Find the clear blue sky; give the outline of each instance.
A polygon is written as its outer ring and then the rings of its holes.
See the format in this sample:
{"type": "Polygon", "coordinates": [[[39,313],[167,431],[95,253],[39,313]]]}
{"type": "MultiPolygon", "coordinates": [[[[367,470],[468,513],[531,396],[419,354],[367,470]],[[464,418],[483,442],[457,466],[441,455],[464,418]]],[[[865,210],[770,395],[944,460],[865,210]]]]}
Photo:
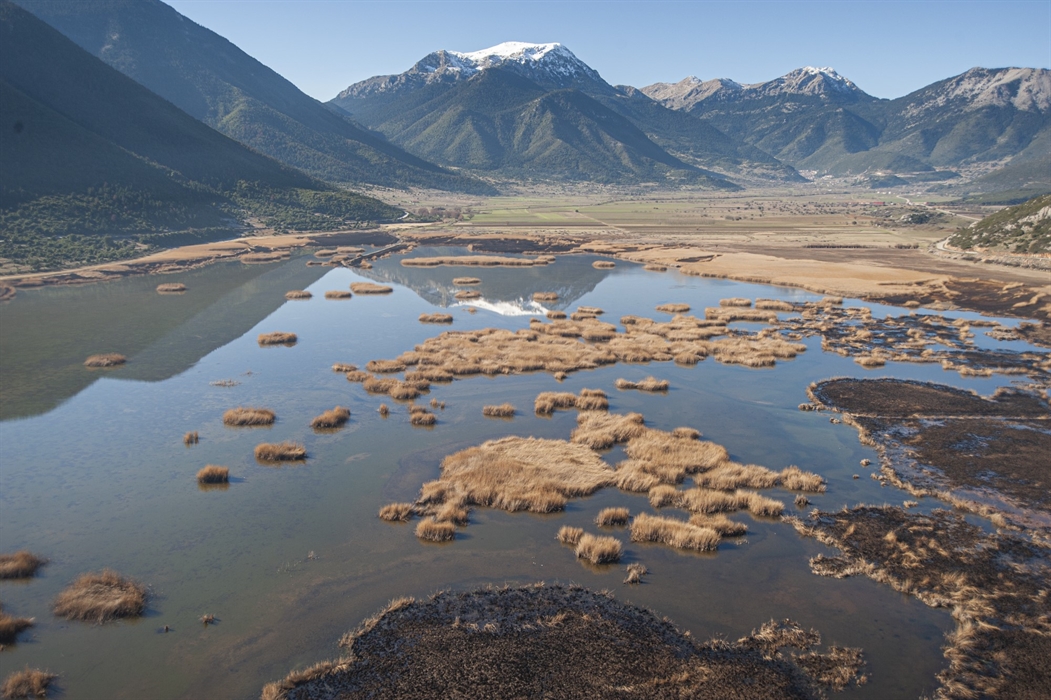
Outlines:
{"type": "Polygon", "coordinates": [[[692,74],[704,79],[724,77],[747,83],[769,80],[803,65],[831,66],[867,92],[880,97],[896,97],[975,66],[993,67],[1016,66],[1051,68],[1051,0],[831,1],[820,2],[691,0],[646,2],[593,0],[477,1],[365,0],[165,0],[184,15],[222,35],[317,99],[328,100],[348,85],[371,76],[402,72],[429,52],[439,49],[474,51],[505,41],[562,42],[611,83],[641,86],[660,81],[673,82],[692,74]]]}

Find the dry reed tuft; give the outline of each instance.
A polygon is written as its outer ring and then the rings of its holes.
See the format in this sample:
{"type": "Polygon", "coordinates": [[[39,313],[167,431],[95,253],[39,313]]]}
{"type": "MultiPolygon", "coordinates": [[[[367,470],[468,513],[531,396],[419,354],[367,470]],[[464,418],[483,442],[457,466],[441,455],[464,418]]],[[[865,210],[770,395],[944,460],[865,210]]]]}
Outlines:
{"type": "Polygon", "coordinates": [[[721,446],[711,442],[677,437],[666,432],[649,429],[628,442],[625,448],[626,455],[630,458],[626,467],[652,474],[664,483],[679,483],[687,475],[711,468],[728,460],[728,452],[721,446]]]}
{"type": "Polygon", "coordinates": [[[609,408],[608,398],[604,391],[597,389],[593,389],[583,388],[575,401],[577,409],[583,411],[605,411],[609,408]]]}
{"type": "Polygon", "coordinates": [[[272,410],[264,408],[238,407],[226,411],[223,415],[222,419],[224,424],[228,426],[270,426],[276,421],[276,414],[272,410]]]}
{"type": "Polygon", "coordinates": [[[743,298],[729,298],[725,299],[721,299],[719,303],[721,307],[751,307],[753,302],[749,299],[743,298]]]}
{"type": "Polygon", "coordinates": [[[513,417],[515,413],[515,409],[513,405],[509,403],[505,403],[500,405],[487,405],[483,407],[482,412],[484,416],[506,418],[513,417]]]}
{"type": "Polygon", "coordinates": [[[668,484],[658,484],[650,489],[648,495],[648,499],[652,507],[656,508],[660,508],[668,506],[677,507],[681,505],[683,497],[683,493],[673,486],[668,484]]]}
{"type": "Polygon", "coordinates": [[[584,534],[584,530],[582,528],[564,525],[556,533],[556,538],[560,543],[572,546],[576,546],[584,534]]]}
{"type": "Polygon", "coordinates": [[[450,522],[440,522],[431,517],[423,520],[418,524],[415,530],[415,534],[419,539],[436,542],[443,542],[452,540],[455,536],[455,525],[450,522]]]}
{"type": "Polygon", "coordinates": [[[431,426],[437,423],[436,415],[419,406],[412,406],[410,409],[410,424],[414,426],[431,426]]]}
{"type": "Polygon", "coordinates": [[[553,302],[559,300],[559,294],[552,292],[535,292],[532,296],[532,300],[539,302],[553,302]]]}
{"type": "Polygon", "coordinates": [[[641,434],[645,429],[643,424],[644,420],[642,414],[634,413],[623,415],[598,412],[583,412],[578,416],[577,425],[571,436],[571,442],[583,444],[595,450],[605,449],[617,444],[625,442],[641,434]]]}
{"type": "Polygon", "coordinates": [[[824,493],[826,489],[826,484],[825,479],[818,475],[811,472],[804,472],[794,465],[785,468],[780,474],[779,482],[787,490],[811,492],[816,493],[824,493]]]}
{"type": "Polygon", "coordinates": [[[741,494],[745,500],[748,509],[751,514],[762,517],[779,517],[782,513],[784,509],[784,504],[778,500],[765,497],[755,492],[739,491],[736,494],[741,494]]]}
{"type": "Polygon", "coordinates": [[[203,484],[224,484],[229,483],[229,468],[215,465],[207,465],[197,472],[196,478],[198,483],[203,484]]]}
{"type": "Polygon", "coordinates": [[[127,360],[126,356],[118,353],[103,353],[89,356],[83,363],[85,367],[92,368],[106,368],[119,366],[125,364],[127,360]]]}
{"type": "Polygon", "coordinates": [[[308,291],[304,290],[291,290],[285,293],[285,298],[289,300],[306,300],[312,298],[312,293],[308,291]]]}
{"type": "Polygon", "coordinates": [[[354,372],[358,370],[357,365],[345,363],[336,363],[332,365],[332,370],[335,372],[347,373],[348,372],[354,372]]]}
{"type": "Polygon", "coordinates": [[[546,415],[552,414],[555,410],[565,408],[573,408],[576,404],[577,396],[568,392],[542,392],[535,400],[535,412],[539,414],[546,415]]]}
{"type": "Polygon", "coordinates": [[[382,507],[379,511],[378,515],[380,519],[391,522],[404,522],[410,520],[414,513],[414,506],[409,503],[392,503],[382,507]]]}
{"type": "Polygon", "coordinates": [[[405,371],[407,367],[405,363],[398,360],[371,360],[366,365],[366,370],[370,372],[381,374],[386,373],[396,373],[405,371]]]}
{"type": "Polygon", "coordinates": [[[701,432],[693,428],[684,426],[680,426],[672,430],[671,433],[674,437],[685,439],[701,439],[701,432]]]}
{"type": "Polygon", "coordinates": [[[351,292],[346,290],[329,290],[324,293],[324,297],[327,299],[339,300],[340,299],[349,299],[353,296],[351,292]]]}
{"type": "Polygon", "coordinates": [[[257,338],[258,344],[262,346],[277,345],[294,345],[298,340],[296,333],[284,332],[261,333],[257,338]]]}
{"type": "Polygon", "coordinates": [[[691,307],[687,304],[683,303],[669,303],[660,305],[655,308],[658,311],[671,314],[680,314],[689,312],[691,307]]]}
{"type": "Polygon", "coordinates": [[[38,557],[27,550],[21,550],[11,554],[0,554],[0,579],[15,579],[32,577],[40,567],[47,561],[38,557]]]}
{"type": "Polygon", "coordinates": [[[669,389],[670,383],[666,380],[659,380],[654,377],[650,376],[640,381],[636,382],[621,378],[617,379],[615,385],[617,389],[628,390],[632,389],[650,392],[664,392],[669,389]]]}
{"type": "Polygon", "coordinates": [[[667,271],[667,266],[655,263],[651,263],[645,265],[643,269],[649,271],[659,272],[663,272],[667,271]]]}
{"type": "Polygon", "coordinates": [[[597,307],[582,305],[578,307],[577,312],[590,315],[595,316],[601,315],[605,313],[603,309],[597,307]]]}
{"type": "Polygon", "coordinates": [[[464,300],[469,300],[478,299],[482,297],[481,293],[475,290],[464,290],[456,292],[454,296],[455,299],[463,301],[464,300]]]}
{"type": "Polygon", "coordinates": [[[393,288],[389,286],[377,284],[369,282],[355,282],[350,285],[351,290],[354,294],[365,295],[387,294],[393,292],[393,288]]]}
{"type": "Polygon", "coordinates": [[[641,578],[649,572],[645,565],[636,562],[627,565],[626,570],[627,576],[622,583],[634,585],[641,583],[641,578]]]}
{"type": "Polygon", "coordinates": [[[453,284],[457,286],[463,286],[481,284],[481,279],[474,277],[458,277],[453,279],[453,284]]]}
{"type": "Polygon", "coordinates": [[[181,283],[162,283],[155,288],[158,293],[179,293],[187,291],[186,285],[181,283]]]}
{"type": "Polygon", "coordinates": [[[389,407],[385,404],[381,404],[377,410],[379,414],[383,417],[387,417],[390,411],[389,407]]]}
{"type": "Polygon", "coordinates": [[[723,490],[732,490],[742,487],[761,489],[774,487],[778,482],[780,476],[775,472],[759,465],[744,465],[733,462],[724,462],[710,470],[694,476],[694,481],[697,486],[705,488],[723,490]]]}
{"type": "Polygon", "coordinates": [[[0,611],[0,646],[16,643],[17,635],[23,631],[33,626],[35,621],[31,618],[14,617],[0,611]]]}
{"type": "Polygon", "coordinates": [[[601,510],[596,517],[596,525],[609,527],[626,525],[629,521],[629,509],[625,507],[608,507],[601,510]]]}
{"type": "Polygon", "coordinates": [[[547,311],[545,315],[548,319],[553,320],[565,320],[567,317],[566,313],[562,311],[553,310],[551,311],[547,311]]]}
{"type": "Polygon", "coordinates": [[[582,558],[596,565],[615,563],[620,560],[622,552],[622,544],[617,538],[606,536],[596,536],[586,532],[580,538],[577,544],[575,552],[577,558],[582,558]]]}
{"type": "Polygon", "coordinates": [[[190,431],[185,434],[183,439],[184,445],[191,446],[199,443],[199,436],[198,431],[190,431]]]}
{"type": "Polygon", "coordinates": [[[312,419],[311,423],[311,427],[315,429],[333,429],[341,427],[348,421],[351,414],[350,410],[341,406],[337,406],[332,409],[326,411],[312,419]]]}
{"type": "Polygon", "coordinates": [[[147,594],[145,587],[110,570],[104,570],[97,573],[82,574],[68,587],[59,594],[54,605],[54,614],[68,619],[101,622],[117,618],[140,616],[144,611],[147,594]]]}
{"type": "Polygon", "coordinates": [[[810,503],[809,499],[804,495],[800,494],[795,497],[794,502],[795,506],[801,509],[807,507],[810,503]]]}
{"type": "Polygon", "coordinates": [[[611,269],[616,267],[616,265],[613,261],[603,260],[597,260],[592,263],[593,268],[600,269],[611,269]]]}
{"type": "Polygon", "coordinates": [[[761,310],[784,311],[788,312],[796,310],[795,308],[791,303],[779,300],[765,299],[757,299],[755,303],[754,308],[761,310]]]}
{"type": "Polygon", "coordinates": [[[272,463],[290,461],[301,461],[307,459],[307,453],[305,447],[301,444],[289,441],[285,441],[280,443],[263,443],[256,446],[254,454],[257,461],[265,463],[272,463]]]}
{"type": "Polygon", "coordinates": [[[453,316],[449,314],[439,313],[428,314],[424,313],[419,316],[419,321],[422,323],[439,324],[449,324],[453,323],[453,316]]]}
{"type": "Polygon", "coordinates": [[[886,361],[883,357],[876,355],[862,355],[855,357],[855,362],[864,368],[869,369],[879,368],[885,366],[886,361]]]}
{"type": "Polygon", "coordinates": [[[11,673],[4,681],[0,689],[0,694],[4,699],[45,698],[49,687],[58,676],[55,674],[37,669],[32,669],[27,666],[22,670],[11,673]]]}
{"type": "Polygon", "coordinates": [[[390,390],[400,382],[396,379],[392,378],[379,378],[370,376],[363,381],[363,387],[368,393],[375,394],[389,394],[390,390]]]}
{"type": "Polygon", "coordinates": [[[363,383],[372,377],[364,371],[356,370],[344,372],[347,381],[357,383],[363,383]]]}
{"type": "Polygon", "coordinates": [[[701,551],[711,551],[717,549],[721,538],[718,532],[708,527],[700,527],[677,519],[659,516],[653,516],[643,513],[634,518],[631,525],[631,540],[635,542],[656,542],[677,548],[701,551]]]}
{"type": "Polygon", "coordinates": [[[731,520],[723,514],[708,515],[700,514],[693,514],[689,521],[690,524],[698,527],[707,528],[716,531],[721,537],[734,537],[741,536],[747,533],[747,525],[731,520]]]}

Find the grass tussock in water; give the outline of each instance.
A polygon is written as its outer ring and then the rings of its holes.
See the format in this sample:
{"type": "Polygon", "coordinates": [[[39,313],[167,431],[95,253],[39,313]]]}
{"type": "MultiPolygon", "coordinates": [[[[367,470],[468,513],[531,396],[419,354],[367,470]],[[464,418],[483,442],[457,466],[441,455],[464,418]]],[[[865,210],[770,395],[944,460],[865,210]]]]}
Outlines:
{"type": "Polygon", "coordinates": [[[481,293],[475,290],[463,290],[455,293],[454,298],[461,301],[478,299],[482,297],[481,293]]]}
{"type": "Polygon", "coordinates": [[[419,321],[422,323],[439,324],[452,324],[454,319],[452,315],[443,313],[436,313],[428,314],[424,313],[419,316],[419,321]]]}
{"type": "Polygon", "coordinates": [[[565,312],[556,310],[552,310],[545,313],[546,318],[553,320],[564,320],[568,317],[565,312]]]}
{"type": "Polygon", "coordinates": [[[35,555],[27,550],[22,550],[9,554],[0,554],[0,579],[19,579],[32,577],[40,567],[45,564],[46,560],[35,555]]]}
{"type": "Polygon", "coordinates": [[[612,269],[616,267],[616,265],[613,261],[603,260],[597,260],[592,263],[592,266],[597,269],[612,269]]]}
{"type": "Polygon", "coordinates": [[[229,468],[215,465],[208,465],[197,472],[196,479],[199,484],[225,484],[229,483],[229,468]]]}
{"type": "Polygon", "coordinates": [[[92,368],[108,368],[120,366],[127,362],[126,356],[118,353],[104,353],[89,356],[83,363],[85,367],[92,368]]]}
{"type": "Polygon", "coordinates": [[[510,418],[515,415],[515,407],[509,403],[505,403],[500,405],[487,405],[483,407],[482,412],[484,416],[491,417],[510,418]]]}
{"type": "Polygon", "coordinates": [[[793,465],[783,469],[779,476],[779,483],[787,490],[811,492],[814,493],[824,493],[826,489],[826,481],[820,476],[811,472],[805,472],[800,470],[797,466],[793,465]]]}
{"type": "Polygon", "coordinates": [[[659,380],[652,376],[649,376],[644,379],[637,382],[621,378],[618,378],[615,383],[616,388],[622,390],[637,390],[651,392],[666,392],[670,386],[669,380],[659,380]]]}
{"type": "Polygon", "coordinates": [[[562,525],[556,534],[556,539],[561,543],[575,547],[585,533],[582,528],[565,525],[562,525]]]}
{"type": "Polygon", "coordinates": [[[324,298],[332,300],[336,300],[349,299],[353,296],[351,292],[346,290],[329,290],[324,293],[324,298]]]}
{"type": "Polygon", "coordinates": [[[627,575],[623,582],[623,583],[631,585],[636,585],[641,583],[642,577],[648,573],[648,570],[646,566],[640,563],[635,562],[627,565],[626,570],[627,575]]]}
{"type": "Polygon", "coordinates": [[[256,446],[254,453],[255,459],[262,463],[275,463],[291,461],[301,461],[307,459],[307,452],[305,447],[301,444],[289,441],[285,441],[280,443],[262,443],[256,446]]]}
{"type": "Polygon", "coordinates": [[[356,370],[350,370],[343,373],[348,382],[359,383],[363,383],[371,377],[367,372],[356,370]]]}
{"type": "Polygon", "coordinates": [[[147,597],[147,589],[142,585],[111,570],[104,570],[97,573],[87,573],[80,576],[69,586],[61,592],[54,603],[53,610],[56,615],[67,619],[89,621],[99,623],[118,618],[137,617],[143,613],[147,597]]]}
{"type": "Polygon", "coordinates": [[[308,291],[304,290],[291,290],[285,293],[285,298],[289,300],[306,300],[312,298],[312,293],[308,291]]]}
{"type": "Polygon", "coordinates": [[[609,408],[608,399],[605,393],[599,389],[591,389],[583,388],[578,396],[568,392],[541,392],[534,401],[535,413],[542,415],[550,415],[556,410],[574,408],[583,411],[603,411],[609,408]]]}
{"type": "Polygon", "coordinates": [[[532,299],[537,302],[553,302],[558,301],[559,295],[554,292],[536,292],[532,294],[532,299]]]}
{"type": "Polygon", "coordinates": [[[747,533],[747,525],[730,519],[724,514],[707,515],[701,514],[695,514],[690,517],[689,522],[692,525],[713,530],[717,532],[723,537],[734,537],[741,536],[747,533]]]}
{"type": "Polygon", "coordinates": [[[350,285],[351,290],[354,294],[365,295],[378,295],[393,293],[393,288],[389,286],[368,282],[355,282],[350,285]]]}
{"type": "Polygon", "coordinates": [[[187,291],[186,285],[181,283],[162,283],[155,288],[158,293],[181,293],[187,291]]]}
{"type": "Polygon", "coordinates": [[[421,406],[414,405],[410,407],[410,424],[417,427],[424,426],[432,426],[436,424],[437,420],[436,415],[421,406]]]}
{"type": "Polygon", "coordinates": [[[440,522],[430,516],[420,521],[415,529],[415,533],[418,538],[422,540],[437,542],[444,542],[453,540],[455,536],[455,525],[450,522],[440,522]]]}
{"type": "Polygon", "coordinates": [[[474,277],[457,277],[453,279],[453,284],[456,286],[461,286],[476,285],[481,283],[481,279],[474,277]]]}
{"type": "Polygon", "coordinates": [[[667,303],[656,306],[656,310],[660,312],[672,314],[681,314],[688,313],[691,308],[688,304],[682,303],[667,303]]]}
{"type": "Polygon", "coordinates": [[[341,406],[337,406],[332,409],[326,411],[312,419],[311,423],[311,427],[315,429],[333,429],[341,427],[349,420],[351,413],[349,409],[341,406]]]}
{"type": "Polygon", "coordinates": [[[379,511],[378,517],[383,520],[391,522],[405,522],[410,520],[414,514],[414,506],[410,503],[394,503],[383,506],[379,511]]]}
{"type": "Polygon", "coordinates": [[[752,300],[745,298],[727,298],[725,299],[721,299],[719,303],[721,307],[752,307],[752,300]]]}
{"type": "Polygon", "coordinates": [[[183,441],[184,445],[189,446],[195,445],[199,443],[199,435],[198,431],[190,431],[184,434],[183,441]]]}
{"type": "Polygon", "coordinates": [[[577,420],[577,428],[571,433],[571,442],[586,445],[592,449],[597,450],[605,449],[617,444],[623,443],[642,434],[645,429],[643,416],[637,412],[624,415],[592,411],[579,413],[577,420]]]}
{"type": "Polygon", "coordinates": [[[794,305],[789,302],[779,300],[767,299],[757,299],[754,306],[756,309],[763,310],[783,311],[788,312],[794,311],[795,309],[794,305]]]}
{"type": "Polygon", "coordinates": [[[392,373],[398,373],[406,370],[406,364],[398,360],[371,360],[366,365],[366,370],[377,374],[392,373]]]}
{"type": "Polygon", "coordinates": [[[580,538],[576,546],[575,553],[578,558],[584,559],[595,565],[615,563],[619,561],[622,554],[622,543],[614,537],[593,535],[585,532],[580,538]]]}
{"type": "Polygon", "coordinates": [[[276,419],[276,413],[268,408],[238,407],[225,411],[222,420],[225,425],[238,427],[247,426],[257,427],[260,426],[269,426],[273,425],[276,419]]]}
{"type": "Polygon", "coordinates": [[[275,332],[259,334],[256,340],[260,346],[270,346],[281,345],[290,346],[297,343],[298,337],[294,332],[275,332]]]}
{"type": "Polygon", "coordinates": [[[45,698],[52,683],[58,678],[57,674],[27,667],[22,670],[14,672],[7,676],[0,688],[0,694],[4,699],[45,698]]]}
{"type": "Polygon", "coordinates": [[[664,265],[659,264],[655,263],[651,263],[645,265],[643,269],[648,271],[661,272],[666,272],[668,268],[664,265]]]}
{"type": "Polygon", "coordinates": [[[694,525],[677,519],[640,513],[633,519],[630,530],[631,540],[635,542],[649,542],[658,543],[680,549],[703,551],[711,551],[717,549],[721,537],[718,532],[711,528],[694,525]]]}
{"type": "Polygon", "coordinates": [[[628,507],[608,507],[601,510],[596,517],[595,521],[597,525],[606,527],[621,526],[628,524],[630,515],[628,507]]]}
{"type": "Polygon", "coordinates": [[[708,471],[696,475],[692,478],[697,486],[711,489],[731,491],[743,487],[758,489],[772,488],[777,485],[779,478],[778,473],[758,465],[744,465],[729,461],[715,467],[708,471]]]}
{"type": "Polygon", "coordinates": [[[332,366],[332,370],[335,372],[345,373],[358,371],[357,365],[346,363],[334,363],[332,366]]]}
{"type": "Polygon", "coordinates": [[[5,613],[0,610],[0,645],[7,645],[15,643],[18,634],[27,629],[33,626],[34,622],[33,618],[24,618],[11,616],[5,613]]]}

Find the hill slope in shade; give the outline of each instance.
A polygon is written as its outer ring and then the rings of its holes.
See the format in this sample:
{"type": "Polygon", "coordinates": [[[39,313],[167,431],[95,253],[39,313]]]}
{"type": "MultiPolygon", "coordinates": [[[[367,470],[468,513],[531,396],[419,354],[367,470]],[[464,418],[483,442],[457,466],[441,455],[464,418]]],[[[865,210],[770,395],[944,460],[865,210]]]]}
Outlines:
{"type": "Polygon", "coordinates": [[[53,0],[17,0],[19,4],[58,29],[84,49],[212,127],[258,151],[319,178],[334,182],[398,187],[415,186],[484,193],[494,192],[488,185],[447,170],[408,153],[381,136],[336,113],[297,89],[294,85],[218,35],[188,19],[158,0],[87,0],[72,2],[53,0]]]}

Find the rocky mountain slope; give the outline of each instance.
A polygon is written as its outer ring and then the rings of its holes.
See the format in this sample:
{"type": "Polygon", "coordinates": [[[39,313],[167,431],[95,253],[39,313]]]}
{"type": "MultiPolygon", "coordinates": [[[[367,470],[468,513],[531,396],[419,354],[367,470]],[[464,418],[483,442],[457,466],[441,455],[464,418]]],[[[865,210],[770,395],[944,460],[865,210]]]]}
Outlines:
{"type": "Polygon", "coordinates": [[[949,244],[957,248],[1002,251],[1017,253],[1051,253],[1051,195],[1043,195],[1018,205],[1003,209],[954,234],[949,240],[949,244]]]}

